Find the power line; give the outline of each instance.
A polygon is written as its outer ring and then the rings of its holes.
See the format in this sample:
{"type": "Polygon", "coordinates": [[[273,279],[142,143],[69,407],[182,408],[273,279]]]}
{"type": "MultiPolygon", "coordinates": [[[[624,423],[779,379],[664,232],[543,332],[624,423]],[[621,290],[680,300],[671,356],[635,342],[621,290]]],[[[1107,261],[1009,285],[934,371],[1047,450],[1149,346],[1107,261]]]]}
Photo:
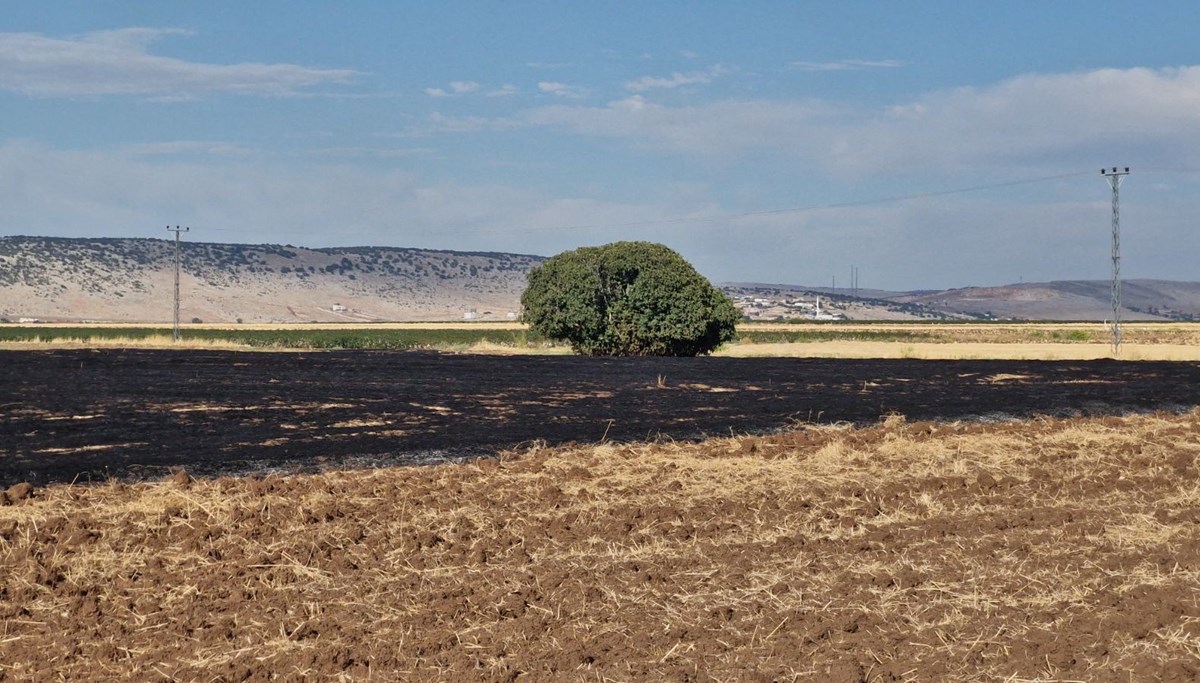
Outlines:
{"type": "MultiPolygon", "coordinates": [[[[1092,174],[1094,171],[1079,171],[989,184],[868,199],[793,207],[703,216],[678,216],[666,218],[621,222],[560,225],[555,226],[518,228],[440,229],[436,231],[438,235],[451,234],[512,233],[557,232],[655,226],[691,223],[711,223],[766,216],[804,213],[834,209],[862,207],[984,191],[1045,182],[1092,174]]],[[[325,231],[282,231],[271,233],[277,235],[326,235],[325,231]]],[[[220,232],[245,232],[244,228],[209,228],[205,229],[220,232]]],[[[360,234],[367,232],[365,228],[351,234],[360,234]]]]}
{"type": "MultiPolygon", "coordinates": [[[[701,222],[702,223],[725,221],[754,217],[809,212],[842,208],[851,208],[907,201],[926,198],[968,193],[1043,182],[1087,175],[1092,175],[1091,171],[1076,172],[983,185],[871,199],[776,209],[724,214],[705,217],[688,216],[617,223],[600,223],[538,228],[527,228],[522,232],[592,229],[627,227],[641,227],[653,225],[701,222]]],[[[460,232],[451,230],[446,232],[460,232]]]]}

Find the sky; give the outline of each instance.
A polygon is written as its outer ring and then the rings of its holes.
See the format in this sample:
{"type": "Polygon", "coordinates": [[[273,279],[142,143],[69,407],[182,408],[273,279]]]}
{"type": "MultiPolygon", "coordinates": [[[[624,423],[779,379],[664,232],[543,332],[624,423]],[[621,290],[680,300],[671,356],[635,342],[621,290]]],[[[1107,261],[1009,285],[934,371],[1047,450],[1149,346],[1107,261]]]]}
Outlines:
{"type": "Polygon", "coordinates": [[[1200,191],[1200,3],[1170,1],[845,2],[567,1],[322,2],[298,0],[0,2],[0,235],[169,238],[166,226],[188,226],[188,241],[335,246],[380,246],[547,254],[620,240],[649,240],[673,247],[713,281],[846,286],[853,266],[861,288],[924,289],[1111,277],[1111,189],[1100,167],[1132,168],[1120,190],[1122,277],[1198,280],[1200,191]]]}

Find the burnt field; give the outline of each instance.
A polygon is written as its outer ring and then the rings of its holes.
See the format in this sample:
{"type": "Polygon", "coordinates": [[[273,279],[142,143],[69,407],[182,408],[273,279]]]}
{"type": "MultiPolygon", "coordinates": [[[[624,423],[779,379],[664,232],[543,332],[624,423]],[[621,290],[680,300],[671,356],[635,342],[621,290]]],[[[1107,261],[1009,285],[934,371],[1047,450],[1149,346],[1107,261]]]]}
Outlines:
{"type": "Polygon", "coordinates": [[[898,683],[905,681],[1200,681],[1200,366],[1191,363],[499,357],[406,352],[279,353],[80,350],[0,353],[0,460],[5,484],[22,480],[103,482],[0,487],[0,680],[640,681],[898,683]],[[196,473],[266,475],[158,478],[174,465],[196,473]]]}
{"type": "Polygon", "coordinates": [[[1189,407],[1200,403],[1200,364],[1099,361],[977,361],[737,359],[603,359],[543,356],[505,357],[427,352],[351,352],[277,353],[84,349],[4,352],[0,370],[0,485],[28,480],[40,483],[155,478],[178,466],[202,475],[429,462],[491,454],[521,444],[684,439],[766,432],[806,423],[872,423],[887,415],[902,414],[911,421],[1006,417],[1092,415],[1189,407]]]}

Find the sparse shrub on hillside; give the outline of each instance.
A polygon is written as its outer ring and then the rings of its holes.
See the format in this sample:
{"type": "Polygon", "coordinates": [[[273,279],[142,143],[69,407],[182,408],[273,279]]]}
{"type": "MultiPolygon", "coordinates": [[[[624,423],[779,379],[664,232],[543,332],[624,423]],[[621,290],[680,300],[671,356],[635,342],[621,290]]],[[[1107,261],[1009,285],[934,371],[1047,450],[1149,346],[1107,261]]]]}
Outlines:
{"type": "Polygon", "coordinates": [[[708,353],[734,338],[739,312],[732,302],[678,254],[665,246],[646,242],[619,242],[599,247],[587,247],[559,254],[533,269],[528,276],[529,285],[522,296],[523,316],[533,330],[547,338],[566,341],[578,352],[589,355],[691,356],[708,353]]]}

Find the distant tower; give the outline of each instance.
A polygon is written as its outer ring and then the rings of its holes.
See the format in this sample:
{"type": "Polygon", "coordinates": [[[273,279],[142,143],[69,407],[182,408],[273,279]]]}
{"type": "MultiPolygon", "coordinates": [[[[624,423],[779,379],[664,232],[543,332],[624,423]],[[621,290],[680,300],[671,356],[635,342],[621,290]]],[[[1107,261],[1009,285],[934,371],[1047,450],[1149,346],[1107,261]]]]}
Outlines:
{"type": "Polygon", "coordinates": [[[1131,172],[1128,166],[1123,168],[1113,167],[1110,169],[1101,169],[1101,173],[1110,185],[1112,193],[1112,217],[1111,221],[1112,235],[1112,274],[1111,293],[1113,317],[1111,325],[1112,349],[1114,356],[1118,355],[1121,341],[1121,304],[1120,257],[1119,188],[1125,177],[1131,172]]]}

